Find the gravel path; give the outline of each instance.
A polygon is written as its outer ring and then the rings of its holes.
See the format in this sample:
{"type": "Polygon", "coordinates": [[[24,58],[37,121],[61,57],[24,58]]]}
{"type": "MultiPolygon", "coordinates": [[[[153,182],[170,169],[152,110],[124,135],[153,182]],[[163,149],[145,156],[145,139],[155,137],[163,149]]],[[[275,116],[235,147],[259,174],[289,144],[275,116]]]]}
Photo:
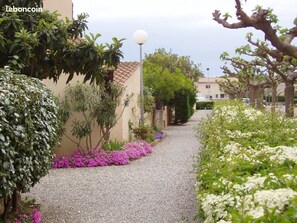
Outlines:
{"type": "Polygon", "coordinates": [[[161,142],[156,145],[153,153],[146,157],[130,162],[130,164],[125,166],[114,166],[91,168],[63,169],[51,170],[49,175],[43,178],[41,182],[32,189],[29,195],[35,197],[38,203],[42,204],[43,222],[47,223],[59,223],[63,222],[76,223],[158,223],[193,222],[193,218],[197,212],[195,191],[194,193],[195,176],[193,169],[193,157],[198,154],[199,144],[195,135],[195,129],[198,120],[202,117],[206,117],[208,111],[198,111],[193,116],[188,123],[180,126],[171,126],[166,129],[167,136],[161,142]]]}

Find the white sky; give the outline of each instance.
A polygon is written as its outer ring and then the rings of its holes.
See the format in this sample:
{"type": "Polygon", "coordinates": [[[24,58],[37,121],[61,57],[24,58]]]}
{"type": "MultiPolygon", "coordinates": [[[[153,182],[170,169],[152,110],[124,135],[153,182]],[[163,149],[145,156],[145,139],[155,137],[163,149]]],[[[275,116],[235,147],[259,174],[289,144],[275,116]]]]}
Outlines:
{"type": "MultiPolygon", "coordinates": [[[[235,0],[159,0],[109,0],[105,1],[85,0],[73,0],[74,8],[74,15],[84,12],[89,13],[89,32],[102,34],[99,40],[101,43],[110,42],[112,37],[122,38],[126,38],[122,49],[124,53],[124,61],[139,61],[139,46],[133,41],[133,33],[139,29],[143,29],[148,33],[149,39],[143,46],[143,53],[153,53],[155,49],[162,48],[182,56],[189,56],[196,63],[200,63],[202,71],[208,76],[206,69],[209,68],[209,76],[216,76],[223,75],[220,68],[224,63],[218,58],[223,51],[234,52],[235,48],[246,44],[245,36],[247,32],[254,31],[259,38],[263,37],[262,32],[257,32],[252,29],[231,30],[224,28],[212,20],[212,13],[216,8],[223,13],[228,12],[235,18],[235,0]]],[[[248,0],[242,2],[244,9],[249,15],[256,5],[272,8],[279,19],[279,24],[287,28],[291,28],[294,20],[297,15],[297,0],[248,0]]]]}

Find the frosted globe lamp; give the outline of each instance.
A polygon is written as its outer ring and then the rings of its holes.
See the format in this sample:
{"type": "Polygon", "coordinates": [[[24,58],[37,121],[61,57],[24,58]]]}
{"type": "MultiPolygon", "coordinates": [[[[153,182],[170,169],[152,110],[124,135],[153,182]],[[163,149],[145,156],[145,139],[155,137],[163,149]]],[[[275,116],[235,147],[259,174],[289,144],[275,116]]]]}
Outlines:
{"type": "Polygon", "coordinates": [[[144,44],[148,39],[148,35],[146,31],[142,30],[138,30],[134,33],[133,37],[135,42],[140,45],[144,44]]]}

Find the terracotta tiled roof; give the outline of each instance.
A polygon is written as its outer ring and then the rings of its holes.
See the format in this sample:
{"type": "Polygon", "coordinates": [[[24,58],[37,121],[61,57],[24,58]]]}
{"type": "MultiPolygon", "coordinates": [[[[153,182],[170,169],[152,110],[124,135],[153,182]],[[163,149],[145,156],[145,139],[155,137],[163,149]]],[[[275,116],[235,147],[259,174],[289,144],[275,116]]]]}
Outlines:
{"type": "Polygon", "coordinates": [[[120,62],[120,63],[114,73],[114,81],[117,83],[121,84],[125,83],[127,79],[131,76],[140,65],[140,62],[120,62]]]}

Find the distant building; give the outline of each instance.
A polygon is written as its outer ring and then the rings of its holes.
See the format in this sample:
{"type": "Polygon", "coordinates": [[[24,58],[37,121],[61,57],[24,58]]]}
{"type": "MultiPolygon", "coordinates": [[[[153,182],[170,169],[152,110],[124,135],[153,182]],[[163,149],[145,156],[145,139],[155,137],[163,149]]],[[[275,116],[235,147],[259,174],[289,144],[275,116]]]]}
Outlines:
{"type": "MultiPolygon", "coordinates": [[[[196,83],[196,87],[198,90],[198,96],[207,100],[218,100],[229,99],[229,95],[222,91],[221,91],[217,81],[224,80],[223,78],[217,77],[206,77],[204,78],[200,78],[198,82],[196,83]]],[[[284,83],[280,83],[277,88],[277,96],[284,96],[284,91],[285,85],[284,83]]],[[[266,97],[271,96],[271,88],[265,88],[264,95],[266,97]]],[[[235,80],[237,79],[235,78],[231,78],[235,80]]],[[[297,88],[297,85],[294,86],[297,88]]]]}
{"type": "Polygon", "coordinates": [[[217,100],[228,99],[228,95],[220,90],[220,88],[217,82],[215,81],[222,79],[218,77],[208,77],[206,78],[199,78],[198,84],[197,82],[196,84],[196,88],[197,88],[200,95],[200,97],[204,97],[207,100],[217,100]]]}

